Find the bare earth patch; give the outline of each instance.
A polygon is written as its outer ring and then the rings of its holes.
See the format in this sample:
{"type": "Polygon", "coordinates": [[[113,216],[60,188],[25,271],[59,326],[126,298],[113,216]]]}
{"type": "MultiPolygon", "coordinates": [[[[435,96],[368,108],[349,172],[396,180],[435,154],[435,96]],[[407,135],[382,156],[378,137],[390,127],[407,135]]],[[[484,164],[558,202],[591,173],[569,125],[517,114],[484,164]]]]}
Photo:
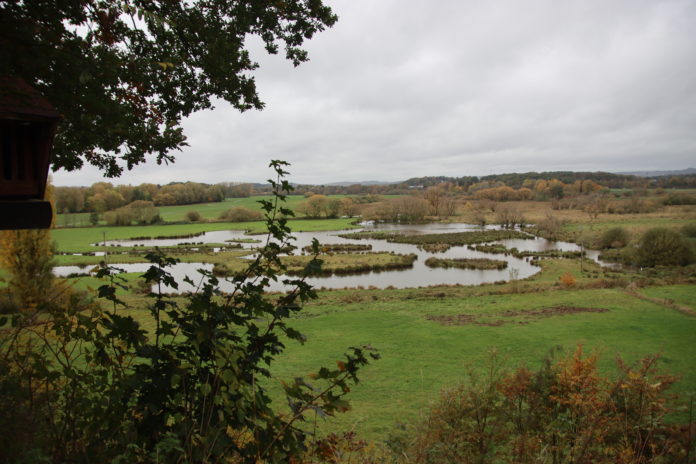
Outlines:
{"type": "Polygon", "coordinates": [[[610,311],[604,308],[591,308],[567,306],[555,306],[543,308],[526,310],[506,310],[501,313],[493,315],[481,313],[477,314],[442,315],[430,316],[426,316],[426,319],[438,322],[443,325],[468,325],[491,326],[501,326],[505,324],[518,324],[522,325],[530,323],[543,318],[576,314],[581,313],[601,313],[610,311]],[[493,319],[492,316],[501,316],[506,319],[493,319]]]}

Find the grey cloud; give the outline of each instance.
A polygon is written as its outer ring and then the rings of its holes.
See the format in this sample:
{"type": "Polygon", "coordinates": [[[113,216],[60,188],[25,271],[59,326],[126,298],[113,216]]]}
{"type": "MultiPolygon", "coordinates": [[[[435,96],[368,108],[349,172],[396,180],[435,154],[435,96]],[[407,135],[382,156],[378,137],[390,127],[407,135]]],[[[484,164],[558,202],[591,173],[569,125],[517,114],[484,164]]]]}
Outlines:
{"type": "MultiPolygon", "coordinates": [[[[143,165],[120,180],[128,182],[184,180],[207,181],[258,181],[268,178],[267,163],[271,158],[292,161],[292,181],[310,183],[371,179],[396,180],[425,175],[466,175],[529,170],[607,170],[684,168],[694,164],[696,145],[696,4],[690,0],[621,0],[570,2],[543,0],[513,1],[335,0],[329,2],[340,16],[339,24],[308,42],[311,61],[295,69],[280,56],[266,56],[252,41],[252,50],[262,66],[255,75],[266,110],[239,114],[222,102],[215,110],[194,115],[184,125],[191,145],[178,155],[176,164],[165,167],[143,165]]],[[[71,176],[60,173],[55,176],[58,184],[86,184],[97,180],[91,170],[71,176]]]]}

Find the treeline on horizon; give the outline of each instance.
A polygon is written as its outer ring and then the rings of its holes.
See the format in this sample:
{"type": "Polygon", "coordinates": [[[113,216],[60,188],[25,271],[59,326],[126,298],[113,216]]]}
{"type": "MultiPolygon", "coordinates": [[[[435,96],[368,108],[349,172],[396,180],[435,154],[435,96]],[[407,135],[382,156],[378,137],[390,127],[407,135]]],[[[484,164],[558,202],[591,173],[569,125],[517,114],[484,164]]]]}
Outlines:
{"type": "MultiPolygon", "coordinates": [[[[531,188],[539,181],[559,181],[568,185],[586,181],[591,181],[606,188],[696,188],[696,175],[678,175],[647,178],[631,175],[596,172],[555,171],[499,174],[484,176],[467,176],[457,177],[437,176],[415,177],[399,183],[362,185],[295,185],[294,193],[299,195],[316,194],[330,195],[341,194],[355,195],[366,194],[404,194],[417,190],[445,184],[456,187],[459,192],[472,194],[484,188],[509,187],[516,189],[531,188]]],[[[240,198],[270,193],[270,186],[266,184],[239,183],[225,182],[214,184],[190,182],[174,182],[164,185],[144,183],[137,186],[127,185],[114,185],[108,182],[98,182],[88,187],[55,187],[56,208],[58,213],[96,212],[100,214],[126,206],[134,202],[151,202],[151,206],[165,206],[220,202],[227,198],[240,198]]]]}
{"type": "Polygon", "coordinates": [[[463,187],[467,187],[482,182],[502,182],[509,187],[518,188],[524,187],[525,181],[548,180],[558,180],[566,184],[572,184],[577,181],[590,180],[609,188],[696,188],[696,175],[683,175],[646,177],[624,174],[618,174],[598,171],[594,172],[550,171],[548,172],[534,172],[495,174],[484,176],[469,176],[457,177],[435,176],[410,178],[402,183],[412,186],[420,186],[427,187],[446,182],[450,182],[463,187]]]}
{"type": "Polygon", "coordinates": [[[343,185],[295,185],[295,193],[303,194],[309,191],[322,194],[361,194],[365,193],[384,194],[402,194],[415,189],[423,189],[443,184],[449,184],[459,187],[462,192],[469,192],[473,186],[475,191],[483,184],[507,186],[516,189],[528,187],[540,180],[550,181],[555,180],[567,184],[574,184],[578,181],[591,181],[608,188],[614,189],[659,188],[696,188],[696,175],[691,174],[667,176],[644,177],[627,174],[617,174],[599,171],[593,172],[551,171],[545,172],[510,173],[481,176],[463,176],[459,177],[437,176],[413,177],[402,182],[365,185],[361,184],[343,185]]]}

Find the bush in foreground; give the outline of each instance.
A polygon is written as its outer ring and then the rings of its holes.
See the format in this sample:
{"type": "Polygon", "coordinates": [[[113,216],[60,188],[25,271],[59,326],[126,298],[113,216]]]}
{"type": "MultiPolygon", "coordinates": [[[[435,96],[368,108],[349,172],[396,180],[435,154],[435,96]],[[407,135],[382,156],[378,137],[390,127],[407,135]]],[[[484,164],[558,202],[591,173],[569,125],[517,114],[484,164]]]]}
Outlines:
{"type": "MultiPolygon", "coordinates": [[[[293,212],[278,206],[291,186],[285,181],[273,182],[275,200],[262,202],[270,240],[235,282],[235,290],[223,295],[217,288],[218,280],[208,272],[184,303],[159,291],[150,294],[152,302],[136,319],[122,309],[117,290],[125,284],[110,268],[103,268],[99,274],[111,283],[99,288],[99,295],[111,301],[111,309],[67,304],[61,307],[48,306],[31,314],[19,311],[0,317],[0,399],[5,406],[0,411],[0,462],[69,462],[276,463],[299,462],[307,451],[307,432],[296,424],[316,414],[324,416],[349,409],[344,397],[357,378],[358,369],[377,356],[370,347],[351,348],[343,360],[337,360],[335,368],[321,368],[307,381],[299,377],[283,384],[289,408],[285,414],[273,409],[266,388],[270,365],[283,350],[287,340],[304,342],[306,337],[286,324],[289,317],[301,309],[301,303],[317,296],[303,278],[281,280],[293,290],[281,295],[269,296],[266,291],[270,281],[278,279],[285,269],[278,255],[292,247],[290,232],[285,218],[293,212]]],[[[176,262],[158,251],[146,256],[154,265],[142,276],[150,289],[179,288],[166,269],[176,262]]],[[[307,266],[305,276],[315,272],[320,263],[312,259],[307,266]]],[[[271,163],[281,177],[284,173],[281,162],[271,163]]],[[[319,244],[315,241],[313,253],[318,254],[319,244]]]]}
{"type": "Polygon", "coordinates": [[[667,420],[668,415],[676,411],[674,398],[668,391],[676,379],[657,372],[658,357],[649,357],[632,366],[618,360],[619,377],[615,379],[606,378],[598,371],[596,355],[585,356],[580,346],[573,355],[559,360],[548,359],[537,372],[522,368],[512,371],[505,370],[495,358],[482,375],[470,374],[466,383],[442,393],[424,421],[415,428],[415,436],[402,451],[411,463],[438,463],[453,462],[490,464],[502,462],[529,463],[634,463],[649,464],[686,462],[689,451],[693,446],[693,424],[680,425],[667,420]]]}

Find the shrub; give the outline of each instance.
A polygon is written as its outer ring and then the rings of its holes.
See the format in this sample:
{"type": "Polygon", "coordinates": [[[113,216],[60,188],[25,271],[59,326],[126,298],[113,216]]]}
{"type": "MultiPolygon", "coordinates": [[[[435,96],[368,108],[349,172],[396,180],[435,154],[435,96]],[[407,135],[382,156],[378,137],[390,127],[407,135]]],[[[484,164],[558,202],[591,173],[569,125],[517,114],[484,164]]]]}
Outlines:
{"type": "Polygon", "coordinates": [[[240,206],[236,206],[220,214],[219,219],[226,221],[233,222],[243,222],[256,221],[260,220],[264,217],[261,212],[249,209],[245,207],[240,206]]]}
{"type": "Polygon", "coordinates": [[[680,230],[683,235],[690,238],[696,238],[696,223],[691,223],[683,226],[680,230]]]}
{"type": "Polygon", "coordinates": [[[551,240],[556,240],[561,230],[564,223],[553,214],[547,213],[544,219],[540,220],[536,225],[538,233],[544,237],[551,240]]]}
{"type": "Polygon", "coordinates": [[[571,287],[575,285],[576,284],[576,280],[574,276],[569,273],[565,273],[559,277],[559,280],[561,284],[565,287],[571,287]]]}
{"type": "Polygon", "coordinates": [[[502,228],[507,229],[514,229],[518,225],[523,226],[525,221],[525,220],[521,212],[516,208],[507,205],[497,208],[496,217],[496,222],[501,225],[502,228]]]}
{"type": "Polygon", "coordinates": [[[193,222],[197,222],[201,220],[201,214],[197,211],[193,210],[186,213],[185,218],[188,221],[193,222]]]}
{"type": "Polygon", "coordinates": [[[644,234],[636,251],[636,264],[642,267],[652,267],[660,265],[664,266],[687,265],[696,261],[696,254],[688,239],[681,234],[673,230],[664,228],[655,228],[648,231],[644,234]]]}
{"type": "Polygon", "coordinates": [[[616,227],[606,230],[601,236],[599,242],[600,248],[606,249],[609,248],[622,248],[626,246],[630,240],[628,232],[624,229],[620,227],[616,227]]]}
{"type": "Polygon", "coordinates": [[[669,193],[667,197],[663,201],[665,205],[692,205],[696,204],[696,196],[685,193],[678,192],[676,193],[669,193]]]}
{"type": "Polygon", "coordinates": [[[423,422],[416,425],[413,439],[407,453],[415,463],[530,463],[534,462],[575,463],[674,463],[682,461],[691,445],[687,428],[665,419],[678,410],[669,391],[677,378],[657,372],[657,356],[647,357],[633,366],[617,360],[619,375],[616,380],[603,376],[598,369],[598,356],[583,356],[582,348],[578,347],[574,355],[557,360],[550,356],[536,372],[522,367],[514,371],[506,370],[494,356],[482,375],[472,371],[464,384],[443,392],[423,422]]]}

